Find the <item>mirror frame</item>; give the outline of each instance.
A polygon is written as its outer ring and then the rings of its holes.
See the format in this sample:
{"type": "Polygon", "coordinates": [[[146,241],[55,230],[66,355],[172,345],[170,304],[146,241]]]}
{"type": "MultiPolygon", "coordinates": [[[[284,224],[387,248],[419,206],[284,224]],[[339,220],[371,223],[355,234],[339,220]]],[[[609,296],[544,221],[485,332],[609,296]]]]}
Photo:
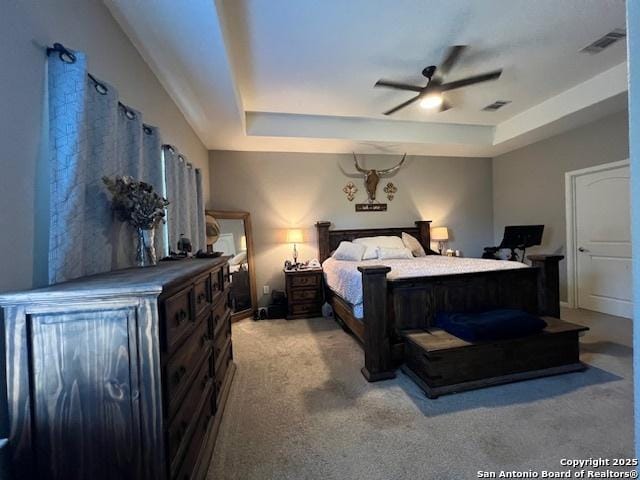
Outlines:
{"type": "Polygon", "coordinates": [[[245,211],[228,211],[224,210],[206,209],[205,214],[210,215],[217,219],[238,220],[242,220],[244,224],[245,233],[247,244],[247,261],[249,265],[249,275],[251,304],[251,308],[232,313],[231,321],[235,322],[245,318],[251,317],[257,308],[257,297],[255,273],[254,248],[250,213],[245,211]]]}

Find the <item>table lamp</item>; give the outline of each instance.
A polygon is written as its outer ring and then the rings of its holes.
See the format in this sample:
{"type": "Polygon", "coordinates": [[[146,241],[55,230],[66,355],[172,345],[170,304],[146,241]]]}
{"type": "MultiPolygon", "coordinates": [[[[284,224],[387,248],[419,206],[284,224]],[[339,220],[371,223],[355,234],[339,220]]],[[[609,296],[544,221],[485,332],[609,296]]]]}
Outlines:
{"type": "Polygon", "coordinates": [[[286,242],[293,245],[293,255],[294,265],[298,264],[297,257],[298,259],[298,254],[296,244],[303,242],[303,237],[302,230],[298,229],[289,229],[287,232],[286,242]]]}
{"type": "Polygon", "coordinates": [[[441,255],[448,238],[448,227],[435,227],[431,229],[431,240],[438,242],[438,250],[441,255]]]}

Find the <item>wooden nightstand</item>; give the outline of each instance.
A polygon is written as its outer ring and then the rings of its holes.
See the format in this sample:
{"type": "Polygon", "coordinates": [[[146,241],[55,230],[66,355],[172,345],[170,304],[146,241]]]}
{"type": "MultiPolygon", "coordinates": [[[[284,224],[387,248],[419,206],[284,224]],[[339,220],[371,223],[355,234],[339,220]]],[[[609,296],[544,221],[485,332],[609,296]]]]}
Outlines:
{"type": "Polygon", "coordinates": [[[324,297],[323,290],[323,277],[321,268],[316,269],[296,270],[284,270],[286,283],[286,288],[288,311],[287,319],[292,319],[313,317],[320,316],[324,297]]]}

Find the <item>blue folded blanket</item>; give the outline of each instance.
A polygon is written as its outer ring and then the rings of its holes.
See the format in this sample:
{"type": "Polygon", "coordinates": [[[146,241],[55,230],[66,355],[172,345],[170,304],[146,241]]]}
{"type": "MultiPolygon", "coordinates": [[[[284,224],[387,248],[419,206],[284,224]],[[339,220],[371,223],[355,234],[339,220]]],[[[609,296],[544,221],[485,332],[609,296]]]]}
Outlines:
{"type": "Polygon", "coordinates": [[[479,313],[449,313],[441,312],[436,315],[435,324],[440,328],[455,336],[467,341],[486,341],[521,337],[537,333],[544,329],[547,325],[545,321],[536,316],[520,310],[510,309],[498,309],[479,313]]]}

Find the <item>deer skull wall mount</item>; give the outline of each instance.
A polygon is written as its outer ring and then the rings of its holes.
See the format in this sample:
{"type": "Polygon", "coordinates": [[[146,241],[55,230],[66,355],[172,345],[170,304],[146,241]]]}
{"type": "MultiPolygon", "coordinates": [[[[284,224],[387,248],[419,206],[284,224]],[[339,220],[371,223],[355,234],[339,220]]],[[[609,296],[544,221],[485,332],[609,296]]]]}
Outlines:
{"type": "Polygon", "coordinates": [[[354,159],[356,168],[359,172],[364,174],[365,187],[368,195],[369,204],[375,202],[376,198],[376,193],[378,184],[381,177],[395,173],[403,164],[406,158],[406,152],[403,156],[400,162],[393,167],[386,169],[379,170],[375,169],[364,169],[359,166],[355,152],[353,152],[354,159]]]}

